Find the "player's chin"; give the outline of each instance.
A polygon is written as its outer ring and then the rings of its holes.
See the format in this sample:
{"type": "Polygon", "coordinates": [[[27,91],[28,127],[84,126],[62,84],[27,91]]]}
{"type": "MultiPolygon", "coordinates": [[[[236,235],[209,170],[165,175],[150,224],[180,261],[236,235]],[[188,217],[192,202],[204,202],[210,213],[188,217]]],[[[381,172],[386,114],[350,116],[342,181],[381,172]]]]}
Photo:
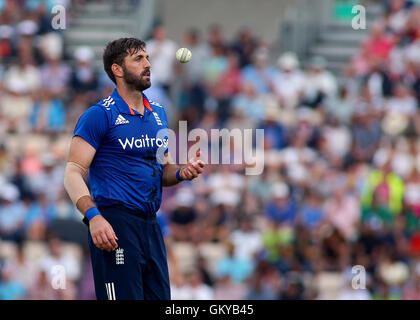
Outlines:
{"type": "Polygon", "coordinates": [[[150,88],[151,85],[151,81],[150,80],[142,79],[141,83],[137,84],[136,87],[137,90],[142,91],[146,90],[146,89],[150,88]]]}
{"type": "Polygon", "coordinates": [[[148,79],[147,77],[143,79],[143,82],[144,86],[146,89],[150,87],[151,86],[151,82],[150,77],[148,79]]]}

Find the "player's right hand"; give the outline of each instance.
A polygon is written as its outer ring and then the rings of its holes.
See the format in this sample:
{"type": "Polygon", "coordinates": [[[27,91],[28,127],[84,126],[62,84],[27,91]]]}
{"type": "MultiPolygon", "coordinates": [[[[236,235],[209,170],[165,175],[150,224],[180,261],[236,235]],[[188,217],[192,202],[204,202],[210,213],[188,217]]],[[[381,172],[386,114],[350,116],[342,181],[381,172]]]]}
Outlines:
{"type": "Polygon", "coordinates": [[[118,246],[116,240],[118,240],[114,231],[112,227],[104,217],[100,215],[96,215],[90,220],[89,225],[90,232],[94,243],[99,249],[104,250],[110,251],[115,250],[118,246]]]}

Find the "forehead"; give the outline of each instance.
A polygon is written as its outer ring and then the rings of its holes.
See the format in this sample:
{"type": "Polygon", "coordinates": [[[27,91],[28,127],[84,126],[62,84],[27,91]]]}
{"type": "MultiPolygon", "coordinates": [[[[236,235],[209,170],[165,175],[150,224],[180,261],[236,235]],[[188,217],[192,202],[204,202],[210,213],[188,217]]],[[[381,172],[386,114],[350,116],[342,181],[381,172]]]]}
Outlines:
{"type": "Polygon", "coordinates": [[[127,57],[134,58],[138,56],[148,56],[148,54],[146,50],[144,49],[135,49],[133,48],[128,50],[128,54],[127,57]]]}

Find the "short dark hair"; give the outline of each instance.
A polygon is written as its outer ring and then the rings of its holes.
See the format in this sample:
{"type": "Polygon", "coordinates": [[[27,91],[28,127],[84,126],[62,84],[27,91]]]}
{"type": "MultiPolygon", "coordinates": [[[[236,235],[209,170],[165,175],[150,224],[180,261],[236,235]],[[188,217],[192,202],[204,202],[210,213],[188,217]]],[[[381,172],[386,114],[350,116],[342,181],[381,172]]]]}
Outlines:
{"type": "Polygon", "coordinates": [[[121,38],[108,43],[104,51],[103,55],[103,59],[104,69],[108,75],[111,80],[116,84],[116,80],[115,76],[112,71],[111,66],[115,63],[122,66],[124,62],[124,58],[129,54],[134,54],[141,50],[145,50],[146,45],[144,41],[136,38],[121,38]]]}

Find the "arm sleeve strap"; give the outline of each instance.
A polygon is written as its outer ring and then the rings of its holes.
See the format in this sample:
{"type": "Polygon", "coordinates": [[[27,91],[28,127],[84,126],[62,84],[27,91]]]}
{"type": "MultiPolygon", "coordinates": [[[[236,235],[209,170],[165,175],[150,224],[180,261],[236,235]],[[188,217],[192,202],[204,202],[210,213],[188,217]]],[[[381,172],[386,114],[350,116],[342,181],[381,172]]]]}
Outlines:
{"type": "Polygon", "coordinates": [[[86,173],[87,173],[87,169],[80,165],[74,162],[68,162],[65,169],[64,180],[64,186],[68,194],[74,205],[76,205],[77,201],[82,197],[87,195],[90,196],[89,190],[83,178],[86,173]]]}

